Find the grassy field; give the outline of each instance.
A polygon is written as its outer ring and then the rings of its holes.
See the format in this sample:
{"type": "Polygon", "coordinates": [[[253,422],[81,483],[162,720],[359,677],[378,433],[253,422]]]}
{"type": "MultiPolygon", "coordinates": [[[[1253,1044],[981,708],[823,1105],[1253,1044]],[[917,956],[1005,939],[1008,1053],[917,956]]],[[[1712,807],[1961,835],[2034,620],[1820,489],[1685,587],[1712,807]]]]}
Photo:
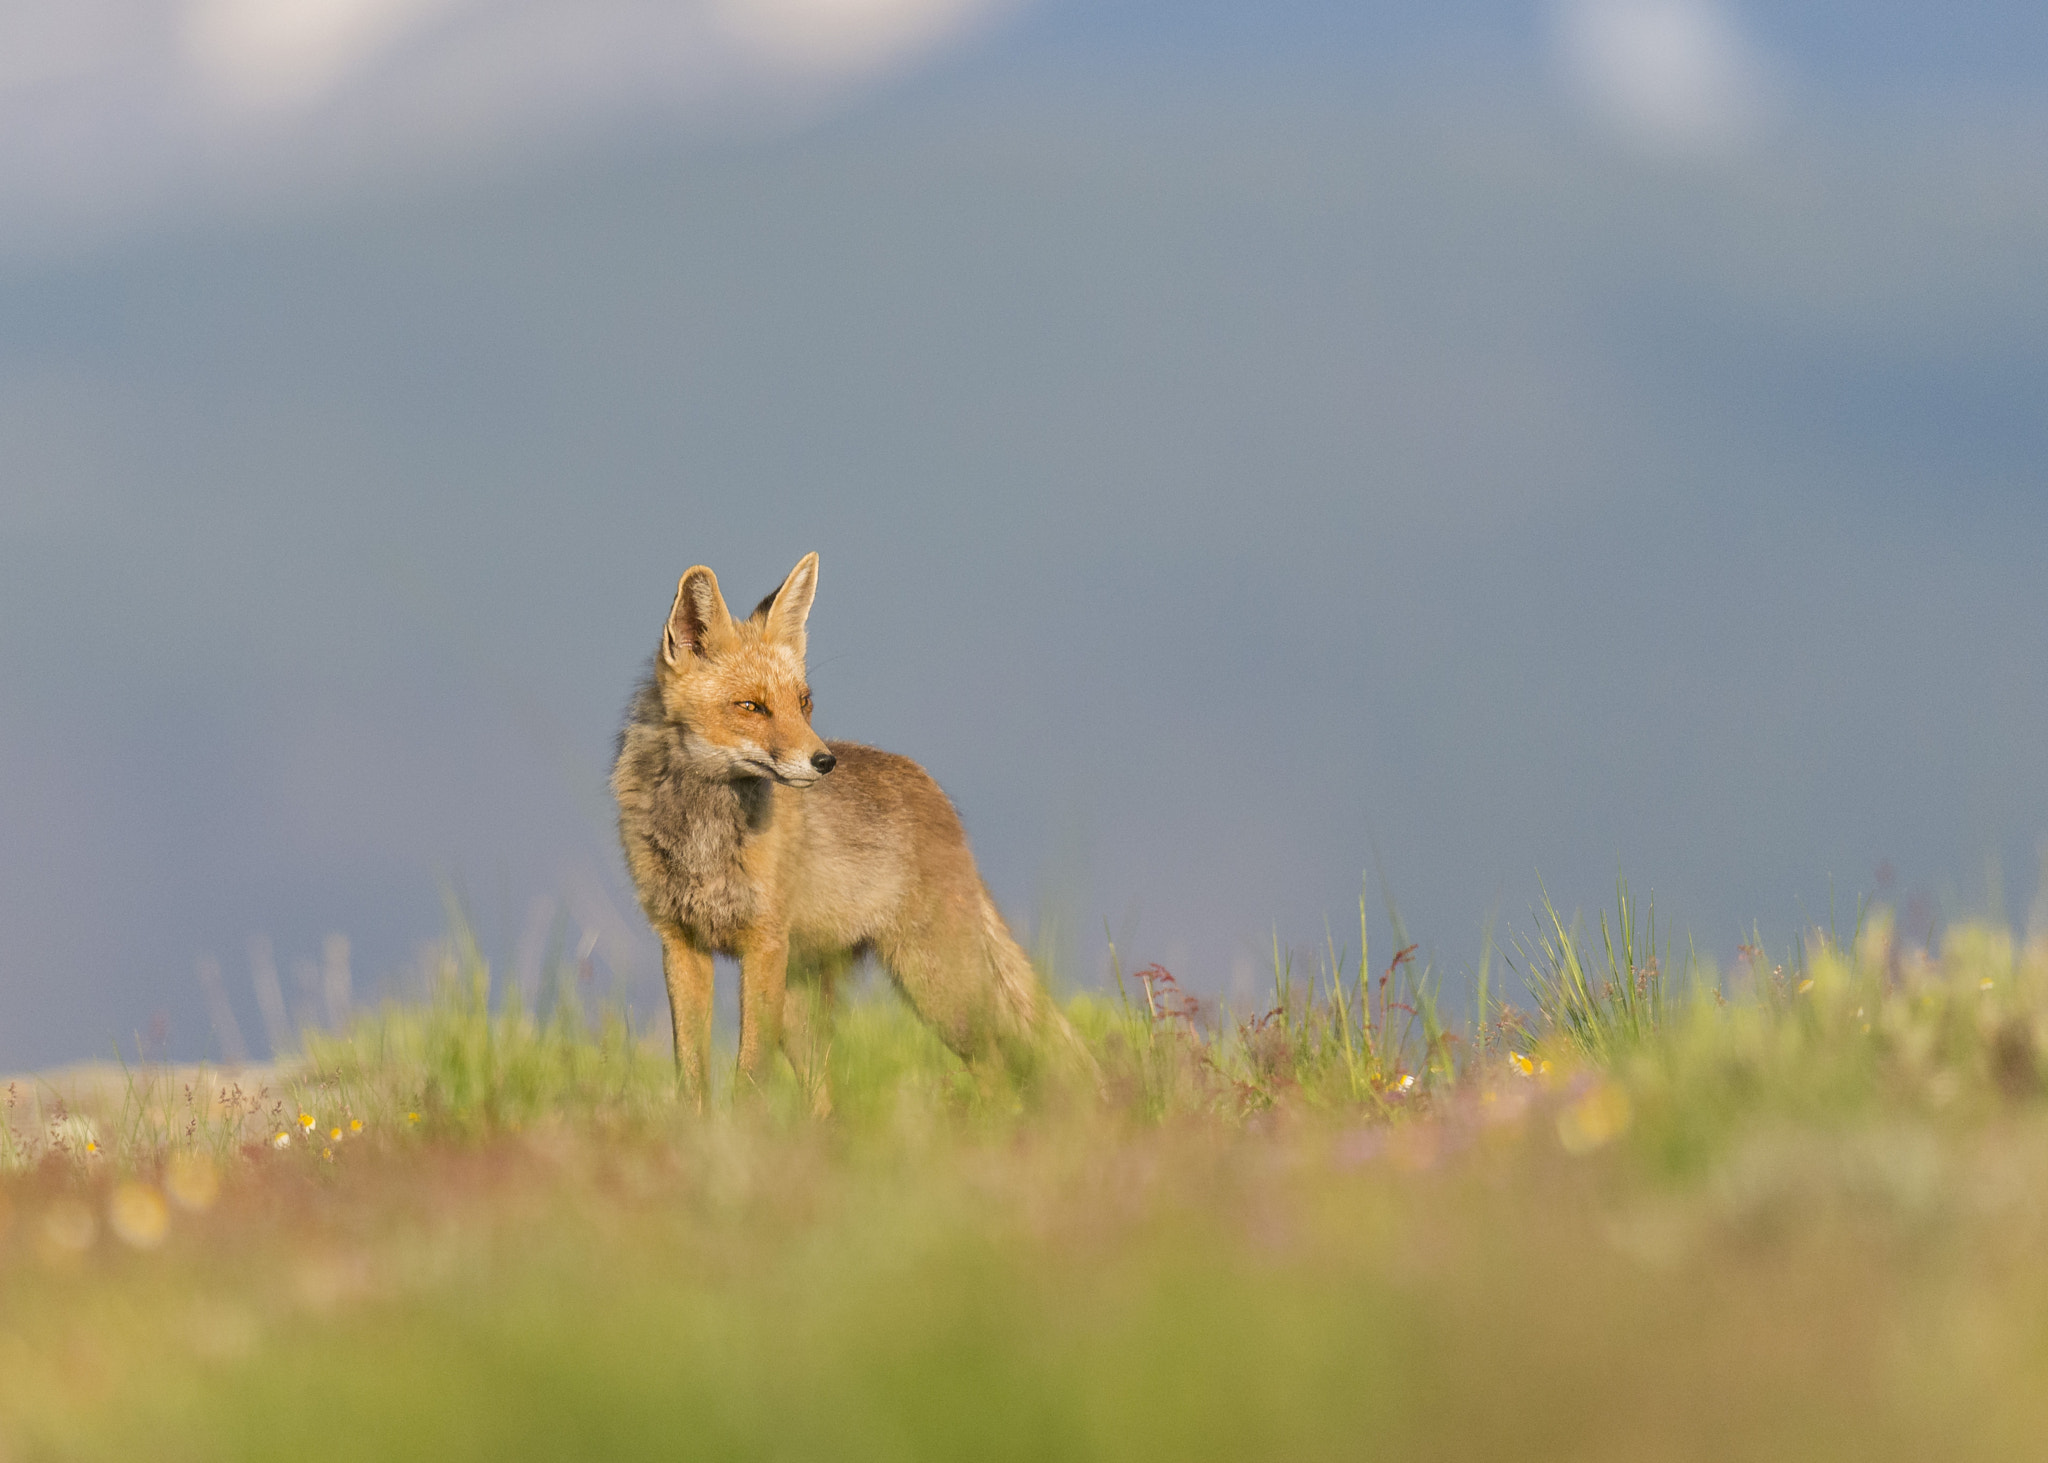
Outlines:
{"type": "Polygon", "coordinates": [[[472,944],[452,941],[432,998],[318,1039],[284,1076],[133,1072],[103,1101],[61,1107],[31,1088],[10,1091],[0,1155],[0,1458],[756,1458],[1933,1459],[2038,1457],[2048,1436],[2048,949],[1987,926],[1954,926],[1933,954],[1895,940],[1884,912],[1778,966],[1753,952],[1723,980],[1656,947],[1627,900],[1588,933],[1552,919],[1515,954],[1539,1008],[1446,1027],[1407,953],[1276,972],[1270,1011],[1204,1010],[1155,968],[1069,1007],[1103,1069],[1100,1092],[1020,1088],[963,1071],[884,992],[849,1008],[831,1055],[836,1115],[816,1121],[793,1084],[685,1110],[660,1047],[561,995],[539,1016],[497,1000],[472,944]]]}

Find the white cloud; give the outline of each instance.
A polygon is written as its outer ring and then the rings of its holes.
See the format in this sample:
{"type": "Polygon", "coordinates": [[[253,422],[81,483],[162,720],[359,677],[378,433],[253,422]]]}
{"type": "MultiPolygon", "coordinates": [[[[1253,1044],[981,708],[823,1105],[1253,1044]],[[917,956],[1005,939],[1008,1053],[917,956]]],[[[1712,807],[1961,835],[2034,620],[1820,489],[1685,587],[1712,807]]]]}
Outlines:
{"type": "Polygon", "coordinates": [[[897,54],[921,52],[953,32],[974,8],[972,0],[723,0],[715,9],[724,30],[770,63],[811,72],[862,70],[886,63],[897,54]]]}
{"type": "Polygon", "coordinates": [[[1567,84],[1578,103],[1638,145],[1664,151],[1724,151],[1752,139],[1768,116],[1771,87],[1770,66],[1733,13],[1717,0],[1556,0],[1553,37],[1567,84]]]}
{"type": "Polygon", "coordinates": [[[63,244],[85,226],[120,227],[168,203],[321,187],[343,177],[444,166],[488,152],[644,118],[687,127],[807,114],[869,81],[913,65],[1016,0],[0,0],[0,248],[63,244]]]}
{"type": "Polygon", "coordinates": [[[187,55],[197,72],[225,100],[246,102],[266,110],[310,103],[346,80],[349,72],[394,45],[437,12],[448,9],[450,0],[242,0],[188,0],[183,24],[187,55]]]}

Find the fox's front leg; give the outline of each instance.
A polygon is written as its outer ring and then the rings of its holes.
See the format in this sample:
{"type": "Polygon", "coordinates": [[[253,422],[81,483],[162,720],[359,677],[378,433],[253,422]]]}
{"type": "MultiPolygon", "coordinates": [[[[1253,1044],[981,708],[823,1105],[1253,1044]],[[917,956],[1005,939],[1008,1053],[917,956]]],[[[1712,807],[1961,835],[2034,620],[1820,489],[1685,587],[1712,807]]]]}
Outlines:
{"type": "Polygon", "coordinates": [[[814,954],[800,961],[788,985],[784,1009],[783,1048],[810,1099],[814,1116],[827,1117],[831,1112],[828,1072],[838,982],[853,963],[847,954],[826,956],[814,954]]]}
{"type": "Polygon", "coordinates": [[[742,976],[738,1067],[743,1083],[758,1085],[765,1076],[767,1067],[781,1047],[787,975],[788,943],[786,932],[759,937],[744,949],[741,956],[742,976]]]}
{"type": "Polygon", "coordinates": [[[664,973],[670,1000],[679,1083],[701,1112],[707,1095],[706,1078],[712,1013],[714,966],[712,954],[695,946],[679,929],[661,931],[664,973]]]}

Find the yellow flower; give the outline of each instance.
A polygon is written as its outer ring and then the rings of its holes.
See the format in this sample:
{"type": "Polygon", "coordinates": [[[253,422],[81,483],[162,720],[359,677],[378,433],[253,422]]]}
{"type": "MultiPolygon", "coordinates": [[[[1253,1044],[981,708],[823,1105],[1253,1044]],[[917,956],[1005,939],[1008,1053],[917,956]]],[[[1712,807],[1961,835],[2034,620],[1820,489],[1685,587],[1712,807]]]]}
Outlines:
{"type": "Polygon", "coordinates": [[[310,1132],[315,1126],[315,1119],[311,1114],[303,1111],[298,1116],[298,1122],[302,1129],[310,1132]]]}
{"type": "Polygon", "coordinates": [[[1511,1050],[1508,1054],[1511,1065],[1522,1074],[1526,1076],[1534,1075],[1536,1068],[1532,1059],[1518,1052],[1511,1050]]]}
{"type": "Polygon", "coordinates": [[[417,1124],[420,1120],[419,1115],[415,1110],[407,1114],[408,1123],[417,1124]]]}
{"type": "Polygon", "coordinates": [[[1801,981],[1796,988],[1797,994],[1804,994],[1809,992],[1813,989],[1814,983],[1813,979],[1809,978],[1801,981]]]}
{"type": "Polygon", "coordinates": [[[331,1147],[324,1147],[321,1154],[322,1159],[331,1162],[333,1159],[333,1151],[331,1147]]]}
{"type": "Polygon", "coordinates": [[[87,1156],[97,1156],[100,1150],[96,1140],[88,1139],[84,1146],[84,1150],[87,1156]]]}
{"type": "Polygon", "coordinates": [[[291,1142],[291,1134],[285,1130],[279,1130],[272,1139],[272,1146],[277,1149],[283,1149],[289,1147],[291,1142]]]}
{"type": "Polygon", "coordinates": [[[1984,991],[1989,991],[1993,989],[1995,983],[1992,978],[1986,977],[1980,981],[1980,989],[1984,991]]]}
{"type": "Polygon", "coordinates": [[[349,1129],[351,1133],[358,1133],[362,1131],[364,1125],[360,1118],[356,1118],[350,1120],[349,1129]]]}
{"type": "Polygon", "coordinates": [[[343,1130],[338,1126],[330,1130],[329,1137],[331,1141],[338,1142],[342,1140],[343,1136],[343,1130]]]}
{"type": "Polygon", "coordinates": [[[1624,1133],[1631,1124],[1632,1110],[1628,1094],[1618,1084],[1608,1081],[1595,1086],[1565,1108],[1557,1118],[1557,1131],[1562,1146],[1575,1156],[1589,1153],[1624,1133]]]}
{"type": "Polygon", "coordinates": [[[109,1203],[109,1226],[122,1241],[137,1249],[152,1249],[161,1244],[167,1232],[169,1215],[163,1195],[151,1185],[130,1180],[116,1190],[109,1203]]]}

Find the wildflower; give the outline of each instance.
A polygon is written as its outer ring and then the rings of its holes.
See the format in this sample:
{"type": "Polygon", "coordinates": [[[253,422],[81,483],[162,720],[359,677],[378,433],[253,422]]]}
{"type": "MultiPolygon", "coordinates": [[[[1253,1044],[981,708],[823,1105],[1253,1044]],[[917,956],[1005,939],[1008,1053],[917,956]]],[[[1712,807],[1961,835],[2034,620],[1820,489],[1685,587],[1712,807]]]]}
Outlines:
{"type": "Polygon", "coordinates": [[[1404,1092],[1413,1088],[1415,1081],[1413,1074],[1403,1074],[1395,1085],[1395,1090],[1404,1092]]]}
{"type": "Polygon", "coordinates": [[[304,1130],[309,1132],[316,1126],[316,1121],[311,1114],[303,1111],[298,1114],[299,1125],[304,1130]]]}
{"type": "Polygon", "coordinates": [[[152,1249],[161,1244],[168,1229],[168,1210],[163,1196],[153,1185],[132,1181],[120,1185],[109,1202],[108,1226],[118,1238],[133,1248],[152,1249]]]}
{"type": "Polygon", "coordinates": [[[1991,991],[1994,987],[1995,982],[1992,978],[1986,977],[1981,980],[1980,985],[1980,990],[1985,991],[1991,991]]]}
{"type": "Polygon", "coordinates": [[[417,1111],[413,1111],[407,1113],[407,1119],[409,1123],[416,1124],[421,1120],[417,1111]]]}
{"type": "Polygon", "coordinates": [[[280,1129],[273,1137],[271,1141],[273,1148],[282,1150],[289,1147],[291,1142],[291,1134],[286,1130],[280,1129]]]}
{"type": "Polygon", "coordinates": [[[1536,1070],[1534,1061],[1529,1057],[1521,1053],[1511,1050],[1508,1054],[1511,1065],[1524,1076],[1533,1076],[1536,1070]]]}
{"type": "Polygon", "coordinates": [[[321,1154],[323,1160],[331,1162],[334,1158],[332,1147],[323,1147],[321,1154]]]}
{"type": "Polygon", "coordinates": [[[343,1137],[343,1130],[338,1125],[330,1130],[329,1135],[330,1141],[335,1142],[341,1141],[343,1137]]]}
{"type": "Polygon", "coordinates": [[[359,1118],[355,1118],[350,1120],[349,1129],[351,1133],[360,1133],[363,1129],[363,1121],[359,1118]]]}
{"type": "Polygon", "coordinates": [[[93,1122],[82,1114],[67,1113],[59,1103],[49,1123],[49,1144],[52,1151],[74,1154],[83,1158],[104,1156],[104,1148],[99,1141],[99,1133],[93,1122]]]}
{"type": "Polygon", "coordinates": [[[1808,993],[1813,989],[1814,981],[1811,977],[1801,981],[1796,988],[1797,994],[1804,994],[1808,993]]]}

